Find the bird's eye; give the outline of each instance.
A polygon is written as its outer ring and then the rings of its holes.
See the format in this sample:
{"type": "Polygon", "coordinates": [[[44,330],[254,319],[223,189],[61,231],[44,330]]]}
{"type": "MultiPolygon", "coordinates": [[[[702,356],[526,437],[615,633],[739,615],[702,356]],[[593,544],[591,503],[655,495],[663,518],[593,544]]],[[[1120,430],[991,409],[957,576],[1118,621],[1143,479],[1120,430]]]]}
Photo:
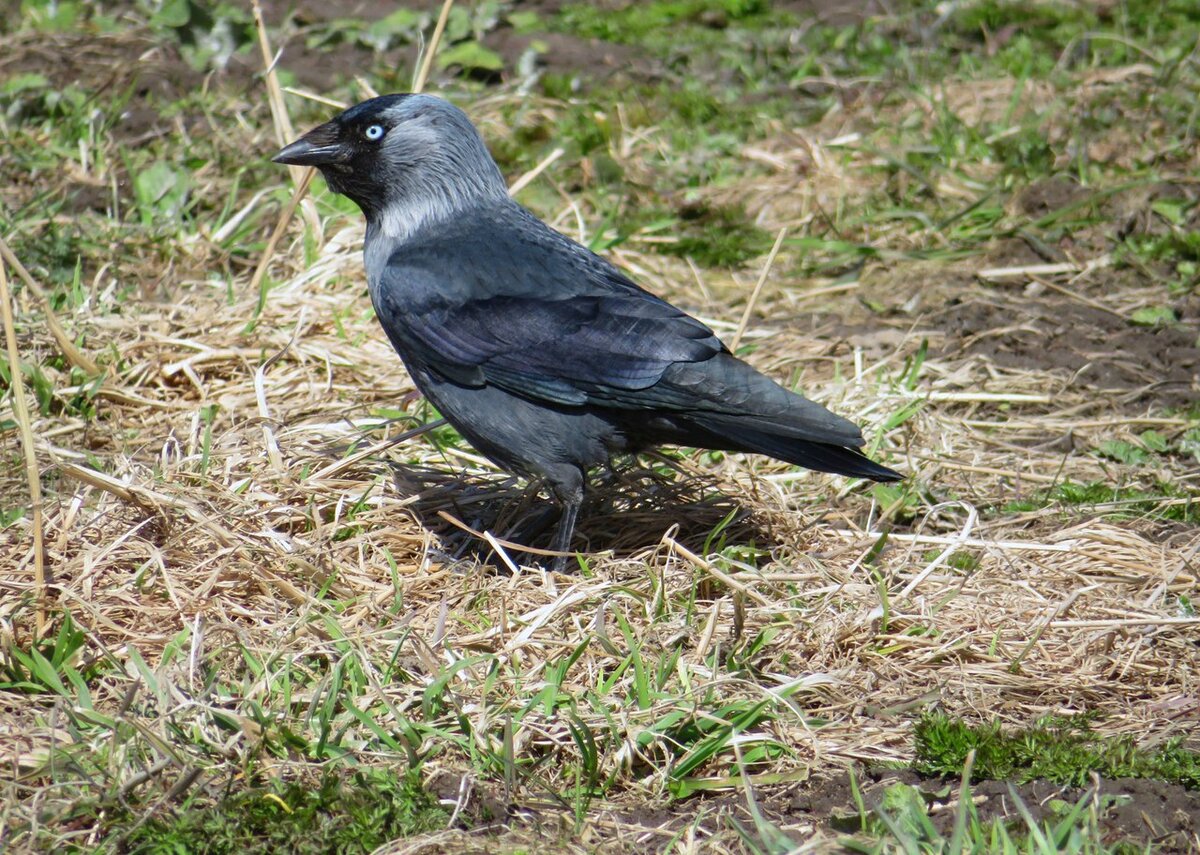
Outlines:
{"type": "Polygon", "coordinates": [[[384,135],[384,128],[378,124],[374,124],[367,127],[364,132],[364,135],[367,140],[372,142],[380,140],[384,135]]]}

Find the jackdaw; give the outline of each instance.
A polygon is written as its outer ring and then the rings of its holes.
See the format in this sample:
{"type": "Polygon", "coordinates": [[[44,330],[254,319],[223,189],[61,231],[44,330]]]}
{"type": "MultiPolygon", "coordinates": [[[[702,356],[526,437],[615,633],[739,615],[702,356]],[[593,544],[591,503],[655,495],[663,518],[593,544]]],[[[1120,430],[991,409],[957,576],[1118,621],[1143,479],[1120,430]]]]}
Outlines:
{"type": "Polygon", "coordinates": [[[811,469],[887,482],[902,476],[862,455],[863,435],[855,424],[780,386],[731,354],[709,327],[636,285],[612,264],[543,223],[509,196],[504,178],[475,127],[461,110],[440,98],[416,94],[394,94],[363,101],[306,134],[273,157],[279,163],[318,167],[331,190],[353,200],[366,216],[365,261],[370,296],[379,321],[420,391],[472,445],[502,468],[544,484],[563,509],[552,548],[567,554],[589,471],[614,456],[666,444],[763,454],[811,469]]]}

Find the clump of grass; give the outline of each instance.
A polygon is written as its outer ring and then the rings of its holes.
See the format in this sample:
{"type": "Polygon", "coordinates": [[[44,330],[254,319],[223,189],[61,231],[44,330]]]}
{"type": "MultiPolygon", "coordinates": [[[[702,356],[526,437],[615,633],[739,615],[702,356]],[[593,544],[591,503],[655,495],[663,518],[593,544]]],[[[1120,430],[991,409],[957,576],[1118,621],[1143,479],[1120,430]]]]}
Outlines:
{"type": "Polygon", "coordinates": [[[1017,513],[1038,510],[1056,504],[1103,510],[1116,517],[1143,516],[1187,522],[1200,521],[1200,502],[1190,501],[1191,494],[1165,482],[1159,482],[1155,492],[1133,487],[1123,487],[1100,481],[1082,483],[1067,481],[1039,493],[1030,499],[1013,502],[1004,507],[1004,513],[1017,513]]]}
{"type": "Polygon", "coordinates": [[[571,4],[562,9],[560,26],[581,36],[617,42],[636,44],[657,33],[664,27],[695,23],[711,26],[721,26],[731,20],[741,20],[763,15],[768,9],[768,4],[762,0],[720,0],[714,3],[707,0],[666,0],[661,2],[631,4],[619,10],[599,7],[592,4],[571,4]]]}
{"type": "Polygon", "coordinates": [[[772,243],[770,235],[750,222],[744,210],[736,207],[706,206],[686,207],[682,212],[681,228],[677,242],[663,245],[666,252],[683,257],[689,257],[705,267],[726,267],[739,265],[766,252],[772,243]]]}
{"type": "Polygon", "coordinates": [[[125,838],[125,851],[140,853],[214,852],[261,853],[367,853],[392,840],[443,828],[449,816],[423,787],[416,771],[396,774],[377,769],[365,769],[346,778],[328,773],[315,789],[298,781],[236,791],[209,808],[193,801],[171,818],[155,819],[135,827],[125,838]]]}
{"type": "MultiPolygon", "coordinates": [[[[64,612],[56,634],[24,649],[14,644],[0,645],[0,690],[32,694],[57,694],[67,697],[72,697],[65,684],[78,688],[99,672],[98,663],[80,671],[73,666],[86,640],[85,633],[78,628],[69,612],[64,612]]],[[[0,508],[0,514],[7,514],[6,510],[0,508]]]]}
{"type": "Polygon", "coordinates": [[[1181,784],[1190,788],[1200,788],[1200,755],[1183,747],[1179,739],[1171,740],[1153,751],[1140,748],[1131,736],[1102,737],[1091,730],[1087,718],[1047,719],[1026,730],[1005,733],[997,722],[976,726],[937,712],[922,717],[915,729],[916,756],[912,767],[924,775],[959,775],[971,751],[975,753],[973,780],[1006,780],[1022,782],[1039,779],[1072,786],[1085,786],[1094,772],[1109,779],[1128,778],[1150,778],[1181,784]]]}
{"type": "Polygon", "coordinates": [[[1128,841],[1112,841],[1111,835],[1101,828],[1100,818],[1119,797],[1105,796],[1097,798],[1089,791],[1074,803],[1060,802],[1049,804],[1049,815],[1039,822],[1016,791],[1010,787],[1010,797],[1020,818],[981,820],[972,799],[969,784],[964,782],[954,812],[954,824],[949,836],[937,827],[931,815],[931,797],[916,787],[901,782],[888,787],[879,806],[871,811],[859,795],[856,814],[835,819],[835,826],[857,833],[856,837],[840,841],[847,850],[861,852],[998,853],[1132,853],[1145,850],[1128,841]]]}

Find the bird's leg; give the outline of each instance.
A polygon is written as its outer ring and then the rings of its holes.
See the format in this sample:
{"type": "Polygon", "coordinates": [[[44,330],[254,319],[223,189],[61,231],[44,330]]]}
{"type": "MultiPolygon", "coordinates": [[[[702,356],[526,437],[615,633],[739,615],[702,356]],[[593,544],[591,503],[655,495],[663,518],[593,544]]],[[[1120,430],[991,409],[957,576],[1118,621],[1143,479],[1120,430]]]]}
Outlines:
{"type": "Polygon", "coordinates": [[[566,568],[566,562],[569,557],[570,545],[582,499],[582,496],[572,501],[564,502],[562,514],[551,547],[556,552],[564,553],[554,557],[551,568],[553,572],[564,572],[566,568]]]}
{"type": "Polygon", "coordinates": [[[553,550],[564,554],[555,556],[551,566],[552,572],[561,572],[565,571],[577,518],[584,496],[585,477],[583,471],[574,466],[562,466],[549,473],[547,480],[550,491],[562,508],[562,513],[551,546],[553,550]]]}

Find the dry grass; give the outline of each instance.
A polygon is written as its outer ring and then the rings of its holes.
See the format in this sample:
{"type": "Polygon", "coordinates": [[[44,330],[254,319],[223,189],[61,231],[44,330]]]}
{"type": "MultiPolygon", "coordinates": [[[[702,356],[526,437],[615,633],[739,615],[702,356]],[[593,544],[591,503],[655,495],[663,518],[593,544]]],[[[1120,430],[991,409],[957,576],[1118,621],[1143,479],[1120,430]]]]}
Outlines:
{"type": "MultiPolygon", "coordinates": [[[[757,367],[797,382],[824,404],[863,423],[877,451],[914,478],[903,505],[881,506],[868,489],[759,458],[688,456],[673,480],[659,471],[604,491],[581,528],[591,547],[586,572],[553,577],[516,551],[480,544],[442,516],[505,540],[540,504],[465,447],[417,438],[343,465],[347,449],[400,434],[427,415],[402,367],[377,329],[360,278],[361,225],[331,214],[315,261],[305,264],[301,222],[293,222],[268,272],[274,286],[254,331],[245,330],[258,298],[238,277],[232,302],[206,282],[171,282],[166,301],[129,301],[117,315],[92,301],[60,321],[86,336],[95,359],[112,352],[95,419],[33,415],[34,450],[46,489],[44,532],[51,610],[69,612],[87,636],[75,667],[101,664],[87,708],[52,694],[0,693],[0,750],[8,823],[56,824],[89,794],[156,795],[165,804],[187,792],[214,791],[242,771],[295,776],[309,762],[280,741],[280,722],[317,721],[332,668],[362,673],[349,701],[426,763],[427,773],[465,779],[463,800],[506,779],[532,800],[569,790],[582,753],[553,687],[551,669],[578,654],[560,685],[582,723],[602,740],[600,780],[612,779],[607,803],[593,805],[594,828],[623,834],[626,848],[665,843],[663,831],[629,818],[627,810],[665,797],[677,747],[655,727],[675,712],[702,716],[765,702],[769,714],[740,734],[740,750],[777,744],[750,771],[816,776],[858,761],[906,761],[914,713],[932,704],[969,716],[1026,725],[1043,715],[1095,712],[1101,732],[1143,735],[1152,742],[1194,733],[1200,687],[1200,620],[1180,613],[1179,596],[1195,596],[1200,534],[1192,527],[1134,515],[1115,521],[1058,505],[1022,513],[999,510],[1054,483],[1108,481],[1114,474],[1089,449],[1151,425],[1169,434],[1187,423],[1149,408],[1139,411],[1054,369],[1007,369],[982,356],[943,352],[945,325],[864,315],[855,294],[890,281],[893,271],[871,268],[850,288],[790,281],[787,249],[773,268],[745,337],[757,367]],[[932,351],[913,385],[903,372],[924,338],[932,351]],[[852,331],[806,319],[816,309],[856,319],[852,331]],[[725,547],[705,540],[732,511],[725,547]],[[385,424],[379,409],[403,409],[413,420],[385,424]],[[886,430],[888,416],[912,406],[912,417],[886,430]],[[280,695],[285,674],[297,685],[289,704],[280,695]],[[516,771],[495,771],[494,758],[509,758],[516,771]]],[[[829,157],[824,143],[788,129],[788,139],[749,144],[746,156],[778,166],[736,189],[769,229],[802,232],[814,209],[795,193],[798,180],[818,202],[867,180],[851,159],[829,157]]],[[[614,256],[655,292],[695,308],[731,336],[752,282],[640,251],[635,240],[614,256]]],[[[31,522],[24,518],[0,532],[0,633],[6,646],[30,647],[38,598],[31,522]]],[[[364,763],[395,763],[404,757],[342,706],[333,717],[338,745],[364,763]]],[[[17,331],[25,358],[40,360],[57,346],[33,303],[24,303],[17,331]]],[[[472,835],[449,832],[387,851],[468,851],[472,835]]],[[[13,434],[5,433],[4,495],[26,495],[13,434]]],[[[689,775],[718,778],[737,772],[728,746],[689,775]]],[[[961,283],[986,263],[940,264],[938,278],[961,283]]],[[[499,123],[496,97],[472,111],[486,129],[499,123]]],[[[736,849],[726,831],[696,846],[736,849]]],[[[638,143],[612,152],[640,167],[638,143]]],[[[87,828],[62,832],[80,843],[96,842],[87,828]]],[[[961,290],[992,301],[987,285],[967,284],[961,290]]],[[[1176,461],[1167,478],[1195,479],[1176,461]]],[[[15,418],[9,397],[0,420],[15,418]]],[[[569,205],[558,221],[571,231],[569,205]]]]}

